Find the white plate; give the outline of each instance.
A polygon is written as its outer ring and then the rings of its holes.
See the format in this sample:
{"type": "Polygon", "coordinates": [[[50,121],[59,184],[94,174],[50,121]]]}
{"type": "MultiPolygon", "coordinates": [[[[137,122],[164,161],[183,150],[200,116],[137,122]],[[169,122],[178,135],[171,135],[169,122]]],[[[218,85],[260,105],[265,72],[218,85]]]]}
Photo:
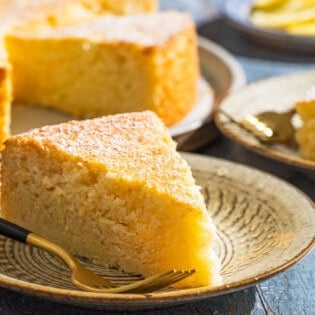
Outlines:
{"type": "MultiPolygon", "coordinates": [[[[198,99],[196,104],[189,114],[181,121],[169,129],[173,137],[178,136],[197,129],[202,126],[205,122],[212,118],[213,106],[225,95],[245,84],[246,81],[244,72],[240,65],[232,55],[222,48],[209,40],[199,37],[199,48],[200,64],[202,76],[198,83],[198,99]]],[[[12,108],[12,134],[20,133],[30,129],[46,125],[61,123],[75,118],[71,116],[51,109],[47,109],[34,106],[19,104],[14,104],[12,108]]]]}

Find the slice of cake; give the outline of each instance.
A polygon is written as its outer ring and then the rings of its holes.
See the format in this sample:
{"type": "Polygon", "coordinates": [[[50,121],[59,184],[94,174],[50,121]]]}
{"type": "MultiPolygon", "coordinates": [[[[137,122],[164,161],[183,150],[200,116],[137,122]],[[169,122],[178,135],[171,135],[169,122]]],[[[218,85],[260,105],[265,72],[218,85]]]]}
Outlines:
{"type": "Polygon", "coordinates": [[[296,109],[303,123],[302,127],[298,130],[296,134],[296,138],[298,143],[301,156],[307,159],[315,160],[315,87],[308,91],[308,92],[305,100],[296,103],[296,109]]]}
{"type": "Polygon", "coordinates": [[[171,140],[168,130],[153,112],[146,112],[122,114],[82,121],[74,121],[58,125],[45,127],[12,137],[7,141],[3,152],[2,175],[2,216],[59,244],[74,254],[86,257],[99,264],[119,267],[126,271],[140,273],[147,276],[173,269],[196,269],[196,274],[177,285],[194,286],[212,285],[218,282],[218,261],[213,251],[213,239],[215,235],[215,228],[208,214],[199,188],[195,183],[189,166],[176,151],[176,144],[171,140]]]}
{"type": "Polygon", "coordinates": [[[184,118],[195,103],[197,90],[197,79],[199,75],[195,27],[191,18],[187,14],[178,12],[165,12],[154,14],[141,14],[121,17],[111,16],[100,18],[88,23],[73,26],[34,30],[21,30],[12,32],[5,38],[12,70],[14,96],[16,100],[55,108],[80,117],[93,117],[116,113],[151,110],[157,113],[168,126],[184,118]]]}

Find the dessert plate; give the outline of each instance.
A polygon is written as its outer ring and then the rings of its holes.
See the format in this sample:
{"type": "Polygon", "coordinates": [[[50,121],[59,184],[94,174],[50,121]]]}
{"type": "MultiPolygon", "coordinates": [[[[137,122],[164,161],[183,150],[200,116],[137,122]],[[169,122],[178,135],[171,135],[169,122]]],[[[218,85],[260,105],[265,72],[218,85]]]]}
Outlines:
{"type": "Polygon", "coordinates": [[[258,27],[252,23],[249,16],[252,4],[254,0],[215,0],[216,5],[222,16],[236,28],[246,33],[254,40],[268,46],[295,51],[314,53],[315,49],[315,37],[291,35],[281,31],[258,27]]]}
{"type": "MultiPolygon", "coordinates": [[[[293,107],[296,101],[305,99],[307,92],[315,83],[315,71],[275,77],[250,84],[229,96],[223,100],[219,107],[237,121],[248,115],[254,115],[269,110],[283,112],[293,107]]],[[[231,122],[222,114],[218,111],[215,116],[215,120],[219,128],[225,135],[249,149],[268,157],[296,167],[301,170],[306,171],[308,175],[315,175],[315,161],[305,159],[299,156],[298,147],[293,145],[276,144],[270,145],[260,143],[254,136],[237,125],[231,122]]],[[[296,120],[296,128],[300,124],[296,120]]]]}
{"type": "MultiPolygon", "coordinates": [[[[199,47],[200,64],[202,76],[198,83],[198,98],[194,107],[183,120],[170,128],[170,131],[173,137],[179,136],[195,130],[199,128],[207,122],[212,119],[213,106],[215,106],[223,96],[231,92],[244,85],[246,81],[244,71],[235,58],[224,49],[212,42],[200,36],[198,49],[199,47]]],[[[26,131],[32,128],[39,127],[45,125],[60,123],[74,118],[69,115],[53,110],[32,106],[20,104],[14,104],[12,110],[12,133],[14,134],[26,131]]]]}
{"type": "MultiPolygon", "coordinates": [[[[222,285],[215,287],[203,287],[188,289],[169,289],[149,294],[112,294],[84,292],[73,286],[69,279],[69,272],[62,262],[48,253],[29,246],[18,243],[4,237],[0,236],[0,286],[28,294],[61,302],[93,308],[124,310],[136,310],[181,304],[239,290],[266,279],[288,268],[301,259],[314,246],[315,222],[314,204],[302,193],[292,186],[277,178],[260,171],[228,161],[192,154],[184,154],[192,169],[197,182],[201,187],[210,213],[218,229],[218,237],[214,246],[222,265],[222,285]]],[[[92,269],[108,276],[111,280],[124,283],[134,280],[135,276],[111,269],[104,270],[83,260],[83,263],[92,269]]]]}

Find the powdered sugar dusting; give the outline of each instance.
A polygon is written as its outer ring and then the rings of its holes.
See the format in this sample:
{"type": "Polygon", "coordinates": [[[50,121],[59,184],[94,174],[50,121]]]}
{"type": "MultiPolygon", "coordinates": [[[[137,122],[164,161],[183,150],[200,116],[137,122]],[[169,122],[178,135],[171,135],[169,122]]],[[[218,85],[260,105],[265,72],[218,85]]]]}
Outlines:
{"type": "Polygon", "coordinates": [[[75,38],[84,40],[88,40],[92,42],[100,42],[104,41],[111,42],[129,42],[141,44],[145,46],[160,45],[164,43],[175,35],[183,30],[194,27],[193,21],[189,15],[185,13],[173,11],[156,13],[146,14],[141,14],[119,17],[109,16],[98,18],[90,22],[81,24],[80,25],[38,29],[29,33],[26,31],[20,30],[15,32],[14,35],[32,38],[75,38]]]}
{"type": "Polygon", "coordinates": [[[9,139],[7,145],[21,145],[22,148],[30,146],[35,147],[44,154],[51,154],[56,151],[59,156],[72,160],[76,163],[88,164],[106,172],[107,176],[139,182],[145,182],[147,186],[158,188],[162,192],[174,193],[182,201],[202,203],[202,198],[199,190],[196,186],[188,165],[175,150],[176,144],[171,138],[168,130],[153,112],[145,111],[146,112],[129,113],[109,116],[83,121],[73,121],[53,126],[47,126],[33,130],[29,132],[15,136],[9,139]]]}

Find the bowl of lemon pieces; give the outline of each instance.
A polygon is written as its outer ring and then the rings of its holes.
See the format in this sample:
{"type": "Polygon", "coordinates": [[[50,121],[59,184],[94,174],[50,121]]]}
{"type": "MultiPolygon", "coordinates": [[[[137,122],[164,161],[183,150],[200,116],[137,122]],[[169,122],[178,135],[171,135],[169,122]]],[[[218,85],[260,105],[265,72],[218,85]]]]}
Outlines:
{"type": "Polygon", "coordinates": [[[315,36],[315,0],[257,0],[253,2],[250,14],[250,20],[259,27],[283,31],[283,32],[297,36],[315,36]]]}
{"type": "Polygon", "coordinates": [[[217,0],[217,6],[223,17],[234,26],[250,35],[252,39],[264,44],[275,47],[284,49],[310,53],[315,55],[315,0],[217,0]]]}

